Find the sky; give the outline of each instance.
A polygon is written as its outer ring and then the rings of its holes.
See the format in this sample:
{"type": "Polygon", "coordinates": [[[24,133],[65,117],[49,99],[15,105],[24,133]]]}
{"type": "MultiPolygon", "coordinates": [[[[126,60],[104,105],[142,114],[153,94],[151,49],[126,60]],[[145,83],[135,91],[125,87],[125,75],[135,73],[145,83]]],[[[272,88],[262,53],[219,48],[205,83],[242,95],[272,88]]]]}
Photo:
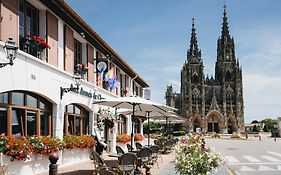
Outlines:
{"type": "Polygon", "coordinates": [[[167,85],[173,85],[173,90],[180,93],[180,74],[183,63],[186,61],[186,53],[190,43],[192,18],[195,18],[195,26],[199,48],[201,49],[205,75],[214,75],[214,71],[216,59],[217,40],[221,34],[222,21],[223,15],[223,7],[226,3],[230,35],[234,37],[236,56],[242,66],[243,74],[244,118],[246,123],[256,120],[261,120],[267,118],[276,118],[281,116],[281,72],[281,1],[276,0],[185,0],[80,0],[65,0],[103,39],[150,85],[152,100],[164,104],[166,103],[164,98],[167,85]]]}

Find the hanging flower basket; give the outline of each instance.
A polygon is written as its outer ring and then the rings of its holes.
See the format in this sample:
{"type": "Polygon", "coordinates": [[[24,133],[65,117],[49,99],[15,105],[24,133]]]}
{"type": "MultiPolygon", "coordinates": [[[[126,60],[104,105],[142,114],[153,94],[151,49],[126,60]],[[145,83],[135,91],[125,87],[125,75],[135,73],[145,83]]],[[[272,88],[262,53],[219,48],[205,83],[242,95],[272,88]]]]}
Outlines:
{"type": "Polygon", "coordinates": [[[82,77],[87,73],[88,69],[85,64],[79,63],[81,64],[77,64],[75,67],[75,73],[81,75],[82,77]]]}
{"type": "Polygon", "coordinates": [[[114,123],[113,119],[111,119],[105,118],[103,121],[103,122],[105,126],[105,127],[109,128],[113,128],[114,127],[114,123]]]}

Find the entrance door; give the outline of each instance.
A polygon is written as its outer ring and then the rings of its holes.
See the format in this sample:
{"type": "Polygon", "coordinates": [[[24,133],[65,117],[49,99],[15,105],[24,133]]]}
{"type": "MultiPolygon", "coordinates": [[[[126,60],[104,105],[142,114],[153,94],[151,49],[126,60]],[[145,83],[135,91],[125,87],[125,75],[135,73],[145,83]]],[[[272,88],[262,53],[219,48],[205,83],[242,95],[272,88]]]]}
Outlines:
{"type": "Polygon", "coordinates": [[[228,134],[233,134],[233,129],[232,125],[228,125],[228,134]]]}
{"type": "Polygon", "coordinates": [[[208,123],[208,132],[213,132],[213,124],[212,123],[208,123]]]}
{"type": "Polygon", "coordinates": [[[219,133],[219,128],[218,123],[213,123],[214,125],[214,132],[219,133]]]}

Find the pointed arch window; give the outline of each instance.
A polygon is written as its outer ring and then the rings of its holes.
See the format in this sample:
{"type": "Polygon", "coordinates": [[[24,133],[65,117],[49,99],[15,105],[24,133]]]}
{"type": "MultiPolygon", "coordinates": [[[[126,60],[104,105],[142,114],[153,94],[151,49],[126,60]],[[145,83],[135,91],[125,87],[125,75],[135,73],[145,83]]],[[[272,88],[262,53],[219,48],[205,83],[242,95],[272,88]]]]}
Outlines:
{"type": "Polygon", "coordinates": [[[226,73],[225,77],[225,81],[229,82],[233,81],[232,75],[230,71],[228,70],[226,73]]]}
{"type": "Polygon", "coordinates": [[[201,100],[200,94],[200,90],[199,89],[195,87],[192,91],[192,100],[194,104],[196,104],[200,103],[200,98],[201,100]]]}
{"type": "Polygon", "coordinates": [[[234,91],[229,85],[226,90],[226,95],[227,103],[229,104],[233,102],[234,100],[234,91]]]}
{"type": "Polygon", "coordinates": [[[192,77],[191,82],[194,83],[199,83],[199,77],[197,73],[195,74],[193,74],[192,77]]]}

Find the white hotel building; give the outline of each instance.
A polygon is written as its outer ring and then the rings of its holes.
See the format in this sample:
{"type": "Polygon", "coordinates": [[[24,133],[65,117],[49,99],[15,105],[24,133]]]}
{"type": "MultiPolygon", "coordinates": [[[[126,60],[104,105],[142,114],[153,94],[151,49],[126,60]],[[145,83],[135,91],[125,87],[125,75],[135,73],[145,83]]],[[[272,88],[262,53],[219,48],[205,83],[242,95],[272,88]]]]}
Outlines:
{"type": "MultiPolygon", "coordinates": [[[[0,73],[2,80],[0,87],[0,132],[9,135],[29,136],[30,135],[47,135],[56,136],[60,138],[65,134],[82,135],[89,135],[93,134],[93,129],[97,124],[96,119],[100,110],[100,106],[92,104],[94,98],[109,98],[129,95],[131,88],[133,94],[143,97],[145,88],[150,87],[87,23],[63,0],[1,0],[0,5],[1,20],[0,27],[0,63],[7,62],[7,57],[4,51],[3,47],[8,39],[11,38],[16,42],[19,48],[13,65],[6,65],[0,69],[0,73]],[[113,70],[114,74],[119,82],[116,88],[110,89],[105,81],[102,81],[99,70],[95,69],[99,61],[105,61],[107,65],[107,70],[113,70]],[[73,79],[77,64],[83,64],[88,68],[80,85],[79,89],[75,89],[75,83],[73,79]],[[33,35],[42,38],[47,42],[50,47],[42,50],[31,45],[29,41],[33,35]],[[71,84],[74,88],[70,90],[71,84]]],[[[130,116],[121,116],[120,121],[116,123],[113,131],[109,134],[107,139],[110,153],[115,150],[116,140],[116,133],[131,133],[131,120],[130,116]]],[[[47,171],[49,162],[46,160],[44,167],[40,169],[31,166],[16,174],[31,172],[40,172],[47,171]]],[[[136,132],[142,132],[142,119],[136,121],[136,132]]],[[[68,165],[76,162],[73,159],[72,162],[60,162],[61,165],[68,165]]]]}

